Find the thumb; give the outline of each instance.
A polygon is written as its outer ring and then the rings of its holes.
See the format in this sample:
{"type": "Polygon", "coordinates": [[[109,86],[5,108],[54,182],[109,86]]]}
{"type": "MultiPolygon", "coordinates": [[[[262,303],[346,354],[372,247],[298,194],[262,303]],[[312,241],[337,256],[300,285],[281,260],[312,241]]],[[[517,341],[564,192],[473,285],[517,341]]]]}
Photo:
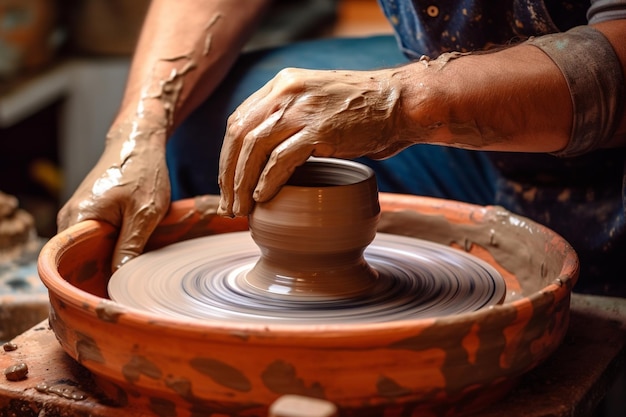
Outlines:
{"type": "Polygon", "coordinates": [[[113,252],[112,265],[112,271],[114,272],[126,263],[141,254],[150,236],[156,227],[158,220],[150,221],[136,222],[125,219],[122,224],[117,242],[113,252]]]}

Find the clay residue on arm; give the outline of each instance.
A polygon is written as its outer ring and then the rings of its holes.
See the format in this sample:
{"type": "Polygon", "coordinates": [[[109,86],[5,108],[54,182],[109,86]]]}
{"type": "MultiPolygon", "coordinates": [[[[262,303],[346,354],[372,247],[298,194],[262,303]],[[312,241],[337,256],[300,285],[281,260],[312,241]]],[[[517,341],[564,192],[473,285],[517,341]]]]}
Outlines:
{"type": "Polygon", "coordinates": [[[428,68],[434,65],[437,69],[441,70],[447,63],[454,59],[471,54],[471,52],[462,52],[455,51],[451,52],[447,52],[440,55],[436,60],[432,60],[429,56],[423,55],[419,58],[418,62],[422,63],[426,67],[428,68]]]}
{"type": "Polygon", "coordinates": [[[137,47],[124,97],[117,120],[147,110],[166,119],[168,134],[199,104],[215,89],[237,57],[270,4],[270,0],[218,0],[210,2],[195,0],[177,3],[166,0],[152,0],[137,47]]]}
{"type": "Polygon", "coordinates": [[[431,135],[422,138],[422,142],[433,143],[470,149],[536,152],[550,152],[562,148],[569,139],[571,120],[571,106],[566,83],[559,70],[550,59],[525,44],[479,53],[447,53],[434,60],[425,57],[406,66],[407,92],[403,105],[409,125],[419,135],[424,127],[431,126],[431,135]]]}
{"type": "Polygon", "coordinates": [[[168,0],[152,0],[144,24],[134,56],[120,109],[107,135],[105,150],[97,163],[59,213],[57,222],[59,232],[83,220],[92,219],[106,221],[119,229],[119,237],[114,250],[112,266],[114,270],[142,252],[148,238],[167,211],[170,201],[170,185],[165,155],[166,141],[173,131],[187,115],[213,91],[225,75],[261,18],[270,0],[229,0],[172,2],[168,0]]]}
{"type": "Polygon", "coordinates": [[[200,62],[209,54],[211,41],[214,30],[220,30],[215,25],[222,16],[222,12],[215,12],[208,23],[187,48],[175,52],[170,55],[165,55],[157,58],[155,63],[148,74],[145,84],[142,89],[136,110],[138,117],[142,117],[142,113],[147,109],[162,115],[167,129],[171,131],[177,122],[175,118],[178,107],[182,106],[181,97],[185,89],[186,77],[193,86],[199,77],[190,75],[192,71],[197,70],[200,62]],[[146,103],[147,100],[154,100],[154,103],[146,103]]]}
{"type": "Polygon", "coordinates": [[[209,52],[210,52],[212,40],[212,33],[210,30],[213,25],[222,17],[221,13],[216,13],[207,25],[206,28],[206,33],[203,51],[203,55],[207,56],[209,52]]]}
{"type": "MultiPolygon", "coordinates": [[[[154,72],[159,73],[159,66],[165,64],[170,70],[169,75],[164,79],[152,78],[153,84],[146,86],[146,91],[142,94],[141,101],[149,99],[159,100],[165,120],[167,126],[174,126],[174,112],[182,90],[183,90],[184,76],[190,71],[194,70],[197,66],[191,55],[187,55],[173,59],[163,59],[158,62],[154,72]],[[180,69],[175,67],[179,61],[183,63],[180,69]]],[[[138,106],[138,112],[142,112],[143,106],[138,106]]]]}

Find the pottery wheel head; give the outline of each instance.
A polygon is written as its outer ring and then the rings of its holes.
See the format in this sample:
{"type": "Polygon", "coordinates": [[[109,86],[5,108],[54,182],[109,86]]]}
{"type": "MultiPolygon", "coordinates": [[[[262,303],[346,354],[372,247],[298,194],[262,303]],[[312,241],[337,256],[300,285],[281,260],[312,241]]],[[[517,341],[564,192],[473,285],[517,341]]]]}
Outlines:
{"type": "Polygon", "coordinates": [[[434,317],[469,312],[502,302],[505,294],[504,280],[494,268],[480,259],[449,247],[422,240],[394,235],[375,234],[380,213],[375,176],[369,168],[355,162],[315,158],[296,170],[290,181],[271,201],[257,205],[250,218],[250,232],[230,233],[180,242],[140,256],[126,264],[113,275],[108,286],[110,297],[121,304],[174,318],[217,319],[246,322],[305,324],[379,322],[434,317]]]}

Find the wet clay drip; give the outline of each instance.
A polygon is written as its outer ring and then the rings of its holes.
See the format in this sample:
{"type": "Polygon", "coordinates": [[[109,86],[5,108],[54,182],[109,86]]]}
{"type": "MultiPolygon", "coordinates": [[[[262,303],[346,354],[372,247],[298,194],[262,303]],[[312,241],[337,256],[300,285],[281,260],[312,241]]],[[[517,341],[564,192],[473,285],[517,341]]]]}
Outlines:
{"type": "Polygon", "coordinates": [[[376,182],[372,169],[354,162],[314,157],[294,172],[291,178],[274,199],[257,205],[249,218],[250,232],[209,237],[180,243],[143,255],[114,274],[109,284],[109,294],[112,299],[126,305],[176,317],[192,317],[200,319],[225,319],[244,322],[265,321],[288,323],[332,323],[373,322],[441,316],[475,310],[502,301],[505,293],[504,279],[492,267],[480,260],[445,246],[391,235],[375,237],[380,213],[376,182]],[[364,251],[376,237],[376,243],[368,248],[368,258],[364,251]]]}
{"type": "Polygon", "coordinates": [[[36,385],[35,389],[39,392],[49,394],[53,394],[66,399],[77,401],[81,401],[87,399],[87,394],[78,388],[75,383],[73,383],[70,381],[62,381],[51,385],[47,383],[43,382],[36,385]]]}

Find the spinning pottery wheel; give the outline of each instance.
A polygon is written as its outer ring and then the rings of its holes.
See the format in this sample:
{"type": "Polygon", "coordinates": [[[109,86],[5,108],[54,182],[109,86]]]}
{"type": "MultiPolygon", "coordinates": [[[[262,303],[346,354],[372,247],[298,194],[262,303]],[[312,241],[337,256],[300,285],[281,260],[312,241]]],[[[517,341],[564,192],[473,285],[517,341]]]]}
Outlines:
{"type": "Polygon", "coordinates": [[[380,209],[374,172],[368,167],[349,161],[316,158],[310,160],[294,172],[286,186],[269,202],[257,204],[250,217],[250,231],[217,235],[178,243],[144,255],[130,262],[111,277],[108,286],[109,297],[121,304],[172,318],[222,319],[246,323],[315,325],[382,322],[404,319],[428,318],[474,311],[500,302],[505,296],[505,281],[494,268],[482,260],[446,246],[423,240],[376,232],[380,209]]]}
{"type": "MultiPolygon", "coordinates": [[[[337,405],[341,415],[451,415],[464,413],[486,405],[506,393],[520,376],[550,356],[562,340],[568,325],[570,292],[579,271],[576,255],[564,240],[545,227],[496,207],[484,207],[430,198],[381,194],[377,238],[361,257],[372,236],[357,244],[348,263],[359,277],[331,292],[338,300],[359,297],[389,273],[380,271],[380,253],[399,242],[405,252],[415,251],[412,241],[427,241],[426,247],[446,245],[452,252],[487,270],[493,281],[492,296],[464,311],[413,318],[408,316],[360,321],[308,319],[304,322],[271,319],[249,320],[259,312],[253,311],[249,316],[185,318],[168,313],[155,312],[118,297],[119,288],[113,290],[118,301],[109,300],[110,256],[115,240],[115,230],[106,224],[92,221],[82,223],[53,238],[41,253],[39,266],[42,279],[48,287],[52,308],[49,323],[66,352],[94,373],[102,389],[119,404],[135,404],[159,416],[188,416],[209,415],[265,416],[269,405],[282,395],[293,394],[326,399],[337,405]]],[[[217,239],[235,239],[233,246],[242,248],[248,224],[244,219],[225,219],[215,215],[217,198],[209,196],[176,202],[150,240],[148,256],[182,244],[217,239]]],[[[285,276],[268,263],[273,239],[260,223],[268,218],[260,214],[251,216],[251,226],[263,255],[241,274],[232,273],[230,282],[240,290],[248,285],[264,297],[309,303],[319,302],[324,285],[299,287],[295,282],[311,283],[310,278],[288,276],[288,292],[273,288],[285,276]]],[[[378,214],[358,216],[363,225],[376,225],[378,214]]]]}

